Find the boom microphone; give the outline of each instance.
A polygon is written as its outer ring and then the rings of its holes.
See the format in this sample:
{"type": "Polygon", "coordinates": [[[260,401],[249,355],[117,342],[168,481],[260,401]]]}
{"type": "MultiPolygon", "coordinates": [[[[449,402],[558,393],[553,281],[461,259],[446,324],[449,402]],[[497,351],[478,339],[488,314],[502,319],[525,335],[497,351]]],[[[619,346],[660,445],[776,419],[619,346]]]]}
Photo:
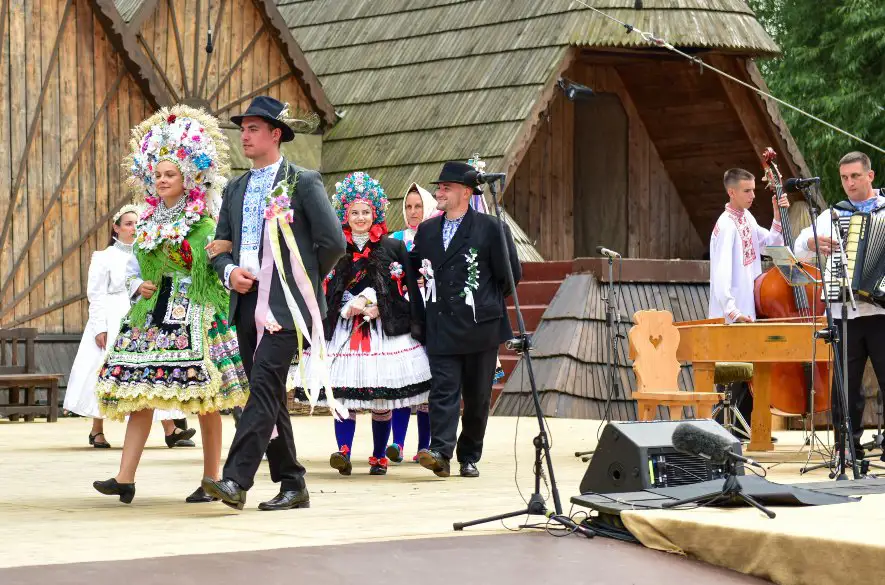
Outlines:
{"type": "Polygon", "coordinates": [[[683,453],[698,456],[709,461],[714,464],[723,465],[731,460],[739,461],[752,466],[761,468],[762,466],[753,460],[737,454],[732,451],[732,443],[726,438],[710,432],[690,423],[679,423],[672,434],[672,440],[674,448],[683,453]]]}
{"type": "Polygon", "coordinates": [[[506,180],[506,173],[487,173],[476,171],[468,171],[467,176],[474,179],[477,185],[486,184],[501,180],[506,180]]]}
{"type": "Polygon", "coordinates": [[[819,184],[821,180],[820,177],[815,177],[811,178],[793,178],[787,179],[784,185],[784,192],[791,192],[806,189],[815,184],[819,184]]]}

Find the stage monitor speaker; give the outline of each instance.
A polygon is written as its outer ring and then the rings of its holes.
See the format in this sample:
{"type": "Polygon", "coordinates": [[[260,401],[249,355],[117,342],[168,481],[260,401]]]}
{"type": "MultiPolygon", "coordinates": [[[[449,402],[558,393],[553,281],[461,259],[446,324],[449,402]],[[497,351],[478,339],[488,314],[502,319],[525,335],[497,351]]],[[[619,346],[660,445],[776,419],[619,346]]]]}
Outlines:
{"type": "MultiPolygon", "coordinates": [[[[581,494],[590,492],[599,493],[636,492],[651,488],[669,487],[693,484],[726,477],[724,467],[697,456],[682,453],[673,448],[672,435],[677,425],[683,422],[690,422],[705,430],[733,441],[732,452],[741,455],[741,445],[738,439],[710,418],[686,421],[664,421],[610,422],[605,427],[580,486],[581,494]]],[[[738,475],[744,475],[743,466],[738,464],[738,475]]]]}

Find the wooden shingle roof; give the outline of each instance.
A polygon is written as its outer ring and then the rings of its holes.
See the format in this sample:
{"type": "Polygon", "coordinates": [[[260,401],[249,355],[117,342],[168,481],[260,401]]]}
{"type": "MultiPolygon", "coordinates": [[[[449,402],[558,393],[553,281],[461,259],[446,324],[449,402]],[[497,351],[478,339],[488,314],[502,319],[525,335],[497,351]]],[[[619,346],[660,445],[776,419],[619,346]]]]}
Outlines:
{"type": "MultiPolygon", "coordinates": [[[[277,0],[278,8],[342,118],[324,139],[323,170],[329,189],[349,171],[365,170],[381,181],[391,199],[401,198],[412,180],[424,184],[435,178],[442,162],[481,153],[490,170],[505,169],[513,149],[545,87],[553,79],[570,46],[631,48],[649,46],[642,38],[568,0],[277,0]]],[[[743,0],[645,0],[643,10],[633,10],[634,0],[592,0],[592,5],[684,47],[712,48],[754,56],[777,54],[778,49],[743,0]]],[[[395,227],[401,224],[399,202],[391,203],[390,223],[395,227]]]]}
{"type": "MultiPolygon", "coordinates": [[[[607,361],[608,334],[603,296],[606,291],[606,282],[592,273],[577,273],[567,277],[544,314],[533,337],[532,364],[545,416],[603,419],[608,394],[607,361]]],[[[619,311],[622,321],[620,331],[625,337],[619,341],[616,373],[619,389],[612,396],[610,415],[612,420],[636,420],[636,407],[631,394],[637,387],[629,355],[627,335],[635,312],[646,309],[670,310],[675,321],[706,319],[709,300],[709,288],[704,278],[693,275],[689,278],[654,278],[655,271],[644,267],[637,271],[650,275],[640,281],[627,282],[626,273],[619,300],[619,311]]],[[[502,416],[529,415],[534,413],[525,361],[521,359],[507,381],[493,409],[493,414],[502,416]]],[[[690,364],[683,364],[678,381],[681,390],[693,390],[690,364]]],[[[706,263],[682,262],[704,268],[706,263]]],[[[660,413],[662,418],[670,417],[665,407],[660,413]]]]}

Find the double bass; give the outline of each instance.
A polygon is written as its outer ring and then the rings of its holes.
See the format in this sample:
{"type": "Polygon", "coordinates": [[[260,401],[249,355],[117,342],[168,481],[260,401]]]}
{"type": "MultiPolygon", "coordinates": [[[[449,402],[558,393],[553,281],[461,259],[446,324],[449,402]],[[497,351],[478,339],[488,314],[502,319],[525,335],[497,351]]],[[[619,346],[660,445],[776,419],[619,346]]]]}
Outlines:
{"type": "MultiPolygon", "coordinates": [[[[785,414],[794,415],[830,410],[830,386],[829,363],[819,362],[812,368],[812,364],[790,363],[781,363],[773,365],[771,376],[771,407],[785,414]],[[809,405],[809,381],[813,374],[814,396],[813,405],[809,405]]],[[[754,293],[757,318],[770,319],[806,318],[812,321],[825,313],[819,285],[811,284],[801,287],[790,286],[779,270],[775,267],[767,270],[757,278],[754,284],[754,293]]],[[[762,155],[762,163],[769,189],[775,192],[778,201],[783,194],[782,178],[775,162],[776,154],[772,148],[767,148],[762,155]]],[[[779,207],[781,223],[785,245],[793,250],[793,235],[787,208],[779,207]]],[[[803,268],[816,279],[820,281],[820,272],[815,266],[802,262],[803,268]]]]}

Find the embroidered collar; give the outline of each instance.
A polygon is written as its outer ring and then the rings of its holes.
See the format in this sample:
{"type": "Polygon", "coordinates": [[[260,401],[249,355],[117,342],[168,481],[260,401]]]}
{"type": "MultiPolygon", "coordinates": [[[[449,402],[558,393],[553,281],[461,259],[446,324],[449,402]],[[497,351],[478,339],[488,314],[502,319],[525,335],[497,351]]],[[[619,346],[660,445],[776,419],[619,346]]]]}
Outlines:
{"type": "Polygon", "coordinates": [[[282,155],[277,161],[267,166],[259,168],[254,168],[250,169],[250,174],[258,178],[262,178],[266,176],[271,174],[275,176],[283,160],[282,155]]]}
{"type": "Polygon", "coordinates": [[[113,247],[117,249],[125,252],[130,254],[133,253],[134,244],[126,244],[120,241],[115,238],[114,241],[113,247]]]}
{"type": "Polygon", "coordinates": [[[746,210],[744,209],[733,208],[730,204],[726,204],[725,209],[734,220],[739,221],[744,219],[746,210]]]}

